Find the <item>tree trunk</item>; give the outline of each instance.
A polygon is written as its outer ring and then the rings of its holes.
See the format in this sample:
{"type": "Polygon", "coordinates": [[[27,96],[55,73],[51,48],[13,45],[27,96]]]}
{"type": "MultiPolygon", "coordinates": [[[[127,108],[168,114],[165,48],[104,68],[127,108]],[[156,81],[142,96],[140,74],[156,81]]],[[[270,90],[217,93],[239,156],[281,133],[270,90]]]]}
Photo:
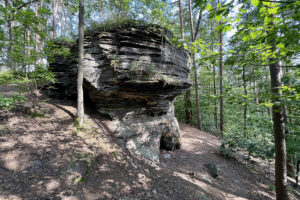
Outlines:
{"type": "Polygon", "coordinates": [[[27,35],[26,33],[27,37],[27,55],[28,59],[27,57],[28,61],[27,65],[28,63],[28,73],[30,71],[30,67],[31,63],[30,64],[31,50],[31,43],[30,38],[31,36],[29,28],[27,28],[27,35]]]}
{"type": "MultiPolygon", "coordinates": [[[[196,64],[196,55],[194,52],[192,56],[193,58],[193,66],[194,70],[195,88],[196,101],[197,119],[197,126],[199,130],[202,130],[201,116],[200,113],[199,96],[198,91],[198,76],[196,64]]],[[[194,34],[193,20],[192,5],[191,0],[189,0],[189,10],[190,22],[191,32],[192,42],[194,42],[195,41],[194,34]]]]}
{"type": "Polygon", "coordinates": [[[296,172],[295,180],[296,182],[296,187],[298,187],[298,184],[299,180],[298,179],[300,167],[300,160],[298,160],[296,164],[296,169],[297,167],[296,172]]]}
{"type": "Polygon", "coordinates": [[[84,121],[84,111],[83,92],[83,60],[84,46],[83,48],[84,36],[84,0],[80,0],[79,5],[79,43],[78,70],[77,89],[78,96],[77,101],[77,116],[79,120],[79,124],[82,125],[84,121]]]}
{"type": "Polygon", "coordinates": [[[219,61],[219,67],[220,85],[220,133],[222,137],[224,133],[224,107],[223,90],[223,52],[222,48],[223,38],[222,32],[220,32],[219,35],[219,39],[220,47],[219,52],[220,56],[219,61]]]}
{"type": "Polygon", "coordinates": [[[244,135],[243,135],[245,139],[247,136],[247,87],[246,83],[245,70],[245,65],[243,65],[243,75],[242,73],[243,78],[244,94],[245,95],[244,100],[244,117],[243,115],[244,121],[244,135]]]}
{"type": "Polygon", "coordinates": [[[259,103],[258,92],[257,83],[255,79],[254,78],[253,84],[255,97],[256,111],[259,112],[259,103]]]}
{"type": "Polygon", "coordinates": [[[196,100],[197,120],[197,125],[199,130],[202,130],[202,125],[200,111],[199,97],[198,90],[198,77],[196,63],[196,55],[194,52],[193,57],[193,66],[194,70],[195,86],[195,90],[196,100]]]}
{"type": "MultiPolygon", "coordinates": [[[[12,56],[13,42],[13,26],[14,24],[12,19],[13,19],[11,12],[8,19],[8,31],[9,37],[8,52],[7,57],[8,55],[8,62],[7,62],[9,70],[10,69],[12,69],[14,65],[13,62],[12,56]]],[[[5,6],[9,6],[8,0],[5,1],[5,6]]],[[[15,66],[14,69],[15,70],[16,70],[15,66]]]]}
{"type": "Polygon", "coordinates": [[[273,105],[272,107],[273,129],[275,141],[275,177],[276,199],[279,200],[288,200],[287,184],[287,180],[286,171],[287,173],[286,164],[286,150],[285,133],[284,122],[283,111],[283,107],[281,104],[281,93],[280,89],[281,83],[281,68],[278,63],[274,63],[270,65],[271,88],[273,105]]]}
{"type": "MultiPolygon", "coordinates": [[[[28,59],[27,66],[28,67],[27,71],[30,72],[31,60],[30,61],[31,55],[31,33],[29,27],[27,29],[27,35],[26,33],[27,37],[27,61],[28,59]]],[[[28,4],[28,10],[30,9],[30,5],[32,4],[28,4]]]]}
{"type": "MultiPolygon", "coordinates": [[[[38,57],[39,49],[39,36],[36,32],[35,35],[35,56],[36,54],[35,59],[35,68],[39,63],[39,55],[38,57]]],[[[36,1],[35,6],[35,16],[38,17],[38,4],[36,1]]]]}
{"type": "Polygon", "coordinates": [[[27,31],[26,25],[24,28],[23,37],[24,42],[23,45],[23,53],[24,55],[22,61],[22,71],[23,69],[25,73],[27,73],[26,66],[26,43],[27,39],[26,35],[27,31]]]}
{"type": "MultiPolygon", "coordinates": [[[[185,102],[185,118],[186,122],[191,124],[192,117],[191,112],[191,104],[190,93],[190,89],[187,89],[187,90],[184,96],[185,102]]],[[[184,40],[184,30],[183,17],[182,13],[181,0],[179,0],[179,7],[180,19],[181,35],[183,42],[184,40]]]]}
{"type": "MultiPolygon", "coordinates": [[[[11,44],[10,37],[9,38],[9,42],[7,52],[7,66],[11,71],[11,44]]],[[[11,17],[10,14],[8,18],[7,25],[8,35],[10,36],[11,28],[10,30],[11,21],[11,17]]],[[[8,7],[9,6],[8,1],[9,0],[5,0],[5,7],[8,7]]]]}
{"type": "MultiPolygon", "coordinates": [[[[285,135],[284,112],[284,107],[281,100],[282,94],[281,90],[282,82],[281,80],[282,76],[282,69],[278,62],[273,58],[269,58],[270,65],[269,66],[270,73],[271,87],[272,111],[273,129],[275,144],[275,184],[276,200],[289,200],[287,188],[287,164],[286,147],[285,135]]],[[[272,46],[271,51],[275,52],[277,51],[276,46],[276,38],[272,38],[268,43],[272,46]]],[[[275,22],[271,19],[268,25],[275,28],[275,22]]],[[[277,35],[277,31],[275,32],[267,32],[267,34],[273,35],[271,34],[277,35]]],[[[270,19],[274,18],[274,14],[270,14],[270,19]]],[[[278,30],[275,29],[271,31],[278,30]]]]}
{"type": "MultiPolygon", "coordinates": [[[[214,100],[214,113],[215,127],[218,134],[218,111],[217,100],[216,95],[217,97],[216,82],[216,69],[214,64],[213,67],[213,90],[215,99],[214,100]]],[[[213,53],[214,51],[214,39],[215,38],[211,37],[211,47],[213,53]]],[[[211,35],[214,35],[212,34],[213,32],[213,24],[211,20],[211,35]]]]}
{"type": "Polygon", "coordinates": [[[56,33],[57,23],[56,18],[57,20],[57,12],[58,4],[58,0],[53,0],[53,22],[52,20],[53,25],[53,29],[52,38],[56,38],[56,33]]]}
{"type": "Polygon", "coordinates": [[[100,13],[100,23],[103,22],[104,22],[104,8],[103,1],[101,1],[100,10],[101,8],[100,13]]]}

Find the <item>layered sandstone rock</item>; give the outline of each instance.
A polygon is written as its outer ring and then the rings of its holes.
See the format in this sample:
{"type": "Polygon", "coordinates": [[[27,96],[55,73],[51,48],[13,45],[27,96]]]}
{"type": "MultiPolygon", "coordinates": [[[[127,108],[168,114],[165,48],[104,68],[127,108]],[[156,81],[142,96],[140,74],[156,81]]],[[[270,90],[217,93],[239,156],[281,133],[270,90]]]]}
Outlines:
{"type": "MultiPolygon", "coordinates": [[[[110,117],[112,121],[110,128],[114,135],[122,140],[128,149],[133,152],[155,161],[159,159],[159,147],[171,150],[180,147],[180,132],[177,121],[174,115],[173,104],[175,97],[185,92],[190,85],[189,80],[189,73],[190,71],[187,52],[180,48],[176,48],[171,42],[171,36],[162,28],[155,26],[136,26],[103,32],[95,32],[91,34],[85,35],[84,44],[84,58],[83,62],[84,74],[84,87],[98,112],[106,115],[110,117]]],[[[76,76],[77,66],[76,59],[56,57],[55,61],[50,64],[52,71],[56,73],[58,82],[55,87],[59,88],[59,92],[65,96],[72,96],[76,95],[76,76]]],[[[72,54],[76,55],[74,49],[72,54]]]]}

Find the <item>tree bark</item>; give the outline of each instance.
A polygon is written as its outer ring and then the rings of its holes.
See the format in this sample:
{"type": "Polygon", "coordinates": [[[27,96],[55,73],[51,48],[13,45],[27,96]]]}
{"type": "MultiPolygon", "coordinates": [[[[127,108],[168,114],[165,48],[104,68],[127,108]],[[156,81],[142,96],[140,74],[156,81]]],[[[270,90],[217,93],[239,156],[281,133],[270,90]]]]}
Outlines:
{"type": "MultiPolygon", "coordinates": [[[[35,34],[35,68],[39,63],[39,55],[38,57],[39,49],[39,36],[36,32],[35,34]]],[[[38,4],[36,1],[35,6],[35,16],[38,17],[38,4]]]]}
{"type": "Polygon", "coordinates": [[[83,60],[84,46],[83,48],[84,36],[84,0],[80,0],[79,5],[79,42],[78,69],[77,89],[78,96],[77,99],[77,116],[79,120],[79,124],[82,125],[84,121],[84,111],[83,92],[83,60]]]}
{"type": "Polygon", "coordinates": [[[286,172],[287,174],[286,161],[286,152],[285,131],[284,124],[283,107],[281,104],[281,93],[280,89],[281,83],[281,68],[278,63],[274,63],[270,65],[271,88],[273,105],[272,107],[273,129],[275,141],[275,177],[276,199],[279,200],[288,200],[287,183],[287,179],[286,172]]]}
{"type": "MultiPolygon", "coordinates": [[[[282,82],[281,80],[282,76],[282,69],[278,62],[273,58],[269,58],[270,65],[269,65],[271,85],[271,92],[272,96],[271,97],[273,105],[272,106],[272,111],[273,129],[275,144],[275,184],[276,200],[289,200],[288,194],[287,187],[287,159],[286,146],[285,135],[284,112],[284,107],[281,100],[282,94],[281,90],[282,82]]],[[[276,52],[277,51],[276,46],[276,38],[273,38],[267,43],[272,46],[271,51],[276,52]]],[[[275,27],[276,26],[274,21],[271,19],[268,25],[271,27],[275,27]]],[[[267,34],[277,35],[277,31],[273,33],[274,29],[271,33],[267,31],[267,34]]],[[[274,14],[270,14],[270,19],[274,18],[274,14]]]]}
{"type": "MultiPolygon", "coordinates": [[[[8,60],[7,64],[9,69],[12,69],[13,67],[12,51],[13,35],[13,23],[12,18],[13,20],[12,13],[10,13],[10,15],[8,17],[8,31],[9,39],[8,46],[8,50],[7,57],[8,55],[8,60]]],[[[9,6],[8,0],[5,0],[5,6],[9,6]]],[[[15,68],[14,70],[16,70],[15,68]]]]}
{"type": "MultiPolygon", "coordinates": [[[[196,101],[197,119],[197,126],[199,130],[202,130],[202,125],[200,111],[199,99],[198,88],[198,76],[196,64],[196,55],[194,52],[192,56],[193,58],[193,66],[194,70],[195,88],[196,101]]],[[[195,41],[194,34],[193,20],[192,5],[191,0],[189,0],[189,8],[190,22],[191,32],[192,42],[194,42],[195,41]]]]}
{"type": "Polygon", "coordinates": [[[257,83],[255,79],[254,78],[253,83],[255,98],[255,103],[257,108],[256,111],[259,112],[259,103],[258,92],[257,83]]]}
{"type": "Polygon", "coordinates": [[[246,82],[245,71],[245,67],[243,64],[243,73],[242,75],[243,79],[244,95],[245,95],[244,100],[244,117],[243,115],[244,121],[244,135],[243,135],[245,139],[247,136],[247,87],[246,82]]]}
{"type": "Polygon", "coordinates": [[[298,187],[298,184],[299,180],[298,179],[300,167],[300,160],[298,160],[296,164],[296,169],[297,167],[296,172],[295,180],[296,182],[296,187],[298,187]]]}
{"type": "MultiPolygon", "coordinates": [[[[219,41],[220,45],[219,52],[219,67],[220,85],[220,133],[222,137],[224,134],[224,107],[223,90],[223,45],[223,35],[221,31],[220,30],[219,37],[219,41]]],[[[220,0],[218,0],[218,3],[220,3],[220,0]]],[[[221,25],[222,21],[222,19],[220,22],[221,25]]]]}
{"type": "MultiPolygon", "coordinates": [[[[214,113],[215,127],[218,134],[218,111],[217,100],[216,95],[217,97],[216,82],[216,70],[215,65],[211,66],[213,67],[213,90],[215,99],[214,100],[214,113]]],[[[213,36],[211,38],[211,47],[213,53],[214,51],[214,40],[213,36]]],[[[211,35],[213,35],[212,33],[213,33],[213,24],[211,21],[211,35]]]]}
{"type": "MultiPolygon", "coordinates": [[[[184,96],[185,102],[185,118],[186,122],[191,124],[192,117],[191,110],[191,104],[190,93],[190,89],[188,88],[184,96]]],[[[183,18],[182,11],[181,0],[179,0],[179,7],[180,19],[181,35],[182,40],[184,41],[184,29],[183,18]]]]}
{"type": "Polygon", "coordinates": [[[56,33],[57,23],[57,19],[56,21],[57,17],[57,12],[58,4],[58,0],[53,0],[53,18],[52,22],[53,24],[53,28],[52,37],[53,39],[56,38],[56,33]]]}

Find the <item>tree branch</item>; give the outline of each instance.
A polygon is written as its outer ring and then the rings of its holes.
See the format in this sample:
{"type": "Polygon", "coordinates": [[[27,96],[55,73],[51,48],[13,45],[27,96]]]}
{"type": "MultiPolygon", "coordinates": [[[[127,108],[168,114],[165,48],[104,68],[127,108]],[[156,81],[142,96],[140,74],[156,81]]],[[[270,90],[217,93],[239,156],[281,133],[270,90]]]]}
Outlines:
{"type": "Polygon", "coordinates": [[[202,18],[202,8],[199,13],[198,20],[197,21],[196,30],[194,38],[196,41],[199,32],[201,20],[202,18]]]}
{"type": "Polygon", "coordinates": [[[39,1],[41,0],[34,0],[30,1],[26,3],[25,3],[22,5],[16,8],[18,9],[16,10],[20,10],[21,9],[29,4],[34,3],[39,1]]]}
{"type": "Polygon", "coordinates": [[[259,0],[265,2],[278,3],[296,3],[297,1],[298,0],[294,1],[279,1],[265,0],[259,0]]]}

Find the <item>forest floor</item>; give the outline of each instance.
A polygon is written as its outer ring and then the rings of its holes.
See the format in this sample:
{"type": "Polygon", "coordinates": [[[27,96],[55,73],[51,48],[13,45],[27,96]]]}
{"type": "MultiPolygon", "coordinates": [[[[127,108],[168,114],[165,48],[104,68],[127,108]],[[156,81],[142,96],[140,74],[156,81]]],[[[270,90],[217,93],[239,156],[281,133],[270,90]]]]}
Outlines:
{"type": "MultiPolygon", "coordinates": [[[[184,123],[180,123],[182,134],[182,149],[171,152],[161,151],[161,163],[156,164],[141,158],[134,156],[120,148],[111,137],[108,128],[109,122],[100,116],[91,109],[87,108],[85,128],[79,128],[73,123],[76,112],[76,106],[74,102],[58,100],[49,100],[42,103],[40,110],[45,114],[26,114],[24,106],[20,106],[10,111],[0,113],[0,199],[7,200],[101,200],[107,199],[130,200],[136,199],[183,200],[221,200],[225,199],[236,200],[250,199],[265,200],[274,199],[274,183],[265,173],[253,169],[251,162],[245,164],[236,159],[224,157],[219,151],[220,141],[214,136],[196,129],[184,123]],[[207,172],[206,164],[215,164],[219,169],[219,176],[214,178],[207,172]]],[[[0,94],[11,95],[14,87],[0,86],[0,94]]],[[[292,199],[297,199],[293,195],[292,199]]]]}

